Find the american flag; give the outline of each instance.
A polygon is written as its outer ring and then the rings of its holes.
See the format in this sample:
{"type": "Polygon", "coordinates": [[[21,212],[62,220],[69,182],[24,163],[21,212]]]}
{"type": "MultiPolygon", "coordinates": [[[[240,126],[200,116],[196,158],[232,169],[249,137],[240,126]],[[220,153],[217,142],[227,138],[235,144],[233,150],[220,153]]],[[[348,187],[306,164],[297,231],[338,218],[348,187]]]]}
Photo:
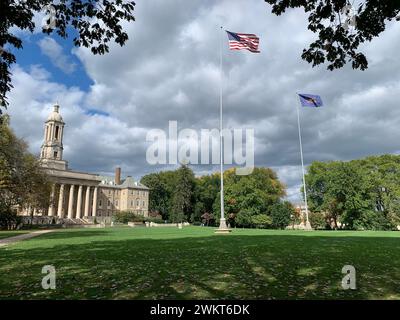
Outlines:
{"type": "Polygon", "coordinates": [[[229,46],[231,50],[238,50],[245,49],[250,51],[254,53],[259,53],[260,51],[258,50],[259,42],[259,38],[254,34],[235,33],[228,31],[226,31],[228,35],[229,41],[229,46]]]}

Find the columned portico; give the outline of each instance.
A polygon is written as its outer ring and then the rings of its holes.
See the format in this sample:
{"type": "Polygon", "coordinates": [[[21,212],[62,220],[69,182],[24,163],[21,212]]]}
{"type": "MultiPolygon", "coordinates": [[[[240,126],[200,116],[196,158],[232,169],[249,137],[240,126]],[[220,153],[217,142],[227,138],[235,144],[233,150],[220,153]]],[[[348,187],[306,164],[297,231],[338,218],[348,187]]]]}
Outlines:
{"type": "Polygon", "coordinates": [[[87,186],[86,188],[85,203],[84,216],[89,216],[89,212],[90,198],[90,186],[87,186]]]}
{"type": "Polygon", "coordinates": [[[58,204],[57,216],[61,218],[63,218],[63,206],[64,190],[64,184],[61,184],[60,187],[59,197],[58,204]]]}
{"type": "Polygon", "coordinates": [[[79,219],[83,216],[81,214],[82,200],[82,193],[83,187],[81,184],[78,189],[77,204],[76,214],[76,218],[79,219]]]}
{"type": "Polygon", "coordinates": [[[68,218],[71,219],[73,218],[74,196],[74,185],[71,185],[70,188],[69,195],[68,212],[68,218]]]}
{"type": "Polygon", "coordinates": [[[97,197],[98,187],[95,187],[94,190],[93,198],[92,215],[93,216],[95,217],[97,212],[97,197]]]}

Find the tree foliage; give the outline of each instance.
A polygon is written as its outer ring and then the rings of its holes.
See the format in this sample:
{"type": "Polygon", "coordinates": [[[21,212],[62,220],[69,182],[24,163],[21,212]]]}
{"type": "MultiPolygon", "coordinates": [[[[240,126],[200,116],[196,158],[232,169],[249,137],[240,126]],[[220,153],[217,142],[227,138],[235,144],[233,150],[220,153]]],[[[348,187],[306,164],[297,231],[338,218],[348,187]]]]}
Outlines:
{"type": "Polygon", "coordinates": [[[251,223],[258,228],[267,228],[273,225],[273,221],[271,217],[266,214],[258,214],[256,215],[252,215],[251,218],[251,223]]]}
{"type": "Polygon", "coordinates": [[[400,156],[390,155],[384,155],[346,162],[314,162],[309,168],[306,176],[308,200],[311,211],[324,213],[325,217],[331,224],[333,228],[339,228],[339,221],[342,228],[353,229],[384,230],[395,229],[400,223],[400,156]]]}
{"type": "Polygon", "coordinates": [[[113,41],[122,46],[129,39],[121,24],[125,21],[134,21],[133,11],[135,4],[132,0],[60,0],[56,1],[48,0],[2,0],[0,10],[0,102],[6,107],[6,93],[12,88],[10,66],[17,61],[12,51],[12,47],[19,49],[23,48],[23,43],[21,38],[17,36],[13,30],[18,29],[33,32],[36,26],[33,18],[35,14],[41,11],[47,11],[44,23],[41,27],[44,33],[49,34],[55,33],[64,40],[73,34],[72,42],[76,46],[90,48],[93,54],[106,54],[109,50],[109,43],[113,41]]]}
{"type": "MultiPolygon", "coordinates": [[[[285,196],[285,186],[279,180],[275,172],[268,168],[255,168],[251,174],[243,176],[236,175],[233,168],[224,172],[224,181],[225,185],[224,196],[224,205],[226,215],[230,224],[237,224],[241,226],[254,226],[252,217],[256,215],[270,215],[272,206],[280,201],[281,197],[285,196]]],[[[220,202],[219,193],[214,202],[214,212],[219,220],[220,214],[220,202]]]]}
{"type": "Polygon", "coordinates": [[[210,175],[205,175],[200,177],[196,179],[196,191],[195,189],[196,200],[194,213],[191,221],[201,221],[205,219],[207,224],[207,226],[212,219],[206,219],[203,216],[206,212],[214,218],[213,214],[213,207],[215,200],[219,193],[220,187],[220,176],[218,173],[214,173],[210,175]]]}
{"type": "Polygon", "coordinates": [[[150,188],[151,192],[149,194],[149,210],[157,213],[161,215],[163,219],[168,220],[168,215],[169,209],[171,205],[171,199],[176,181],[176,175],[174,171],[166,171],[164,172],[154,173],[143,176],[140,182],[150,188]]]}
{"type": "Polygon", "coordinates": [[[172,197],[171,204],[171,217],[170,217],[173,222],[190,221],[192,213],[195,196],[195,178],[192,170],[186,165],[182,165],[177,171],[177,175],[176,184],[172,197]]]}
{"type": "Polygon", "coordinates": [[[312,228],[316,230],[322,230],[327,229],[329,228],[329,224],[327,223],[327,219],[325,214],[321,212],[309,212],[309,220],[312,228]]]}
{"type": "Polygon", "coordinates": [[[9,127],[7,118],[3,116],[0,123],[0,214],[8,221],[11,215],[15,215],[15,211],[16,207],[35,208],[39,210],[45,210],[49,207],[50,184],[46,175],[41,169],[38,160],[33,155],[28,152],[25,142],[17,138],[13,132],[9,127]]]}
{"type": "Polygon", "coordinates": [[[400,10],[400,1],[396,0],[372,0],[358,1],[359,5],[353,8],[349,0],[264,0],[268,3],[272,5],[272,12],[277,15],[282,15],[288,8],[303,8],[308,15],[309,24],[307,28],[318,35],[318,39],[311,43],[308,48],[303,50],[302,58],[314,66],[328,62],[327,69],[332,70],[343,67],[346,63],[351,62],[353,68],[364,70],[368,67],[367,57],[359,50],[360,45],[367,41],[371,41],[374,37],[378,37],[385,29],[388,22],[394,20],[400,20],[398,17],[400,10]]]}
{"type": "MultiPolygon", "coordinates": [[[[207,225],[214,222],[218,222],[220,217],[220,175],[216,173],[195,178],[191,169],[185,165],[175,171],[169,171],[145,175],[140,182],[150,187],[150,210],[158,210],[163,212],[163,218],[175,222],[184,220],[192,222],[203,223],[207,225]]],[[[274,219],[270,213],[274,205],[280,204],[282,198],[285,194],[285,186],[279,181],[275,172],[268,168],[255,168],[252,174],[247,176],[238,176],[233,169],[225,170],[224,175],[225,194],[224,199],[226,217],[231,226],[237,225],[248,227],[271,227],[275,220],[275,225],[279,228],[285,223],[287,214],[284,209],[282,219],[277,212],[274,219]]],[[[282,205],[286,208],[287,202],[282,205]]],[[[278,205],[276,208],[281,209],[278,205]]]]}
{"type": "Polygon", "coordinates": [[[295,210],[293,206],[290,202],[286,201],[282,201],[284,202],[278,202],[271,207],[270,214],[272,220],[271,223],[271,227],[275,229],[285,229],[290,223],[294,218],[295,214],[295,210]]]}

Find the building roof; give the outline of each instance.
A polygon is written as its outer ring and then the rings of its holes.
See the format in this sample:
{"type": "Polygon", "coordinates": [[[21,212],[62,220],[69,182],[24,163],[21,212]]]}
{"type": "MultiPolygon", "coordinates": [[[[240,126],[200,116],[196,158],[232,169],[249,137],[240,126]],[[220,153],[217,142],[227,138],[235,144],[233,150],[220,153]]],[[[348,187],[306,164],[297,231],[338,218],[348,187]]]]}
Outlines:
{"type": "Polygon", "coordinates": [[[99,176],[99,179],[101,179],[101,185],[105,187],[108,187],[120,189],[125,189],[129,188],[134,189],[138,189],[149,190],[149,188],[137,181],[136,181],[130,176],[123,180],[121,184],[117,185],[115,182],[115,178],[112,176],[99,176]]]}
{"type": "Polygon", "coordinates": [[[148,190],[148,187],[145,186],[139,182],[134,180],[131,176],[128,176],[122,183],[120,186],[120,187],[125,189],[126,188],[137,188],[144,189],[148,190]]]}

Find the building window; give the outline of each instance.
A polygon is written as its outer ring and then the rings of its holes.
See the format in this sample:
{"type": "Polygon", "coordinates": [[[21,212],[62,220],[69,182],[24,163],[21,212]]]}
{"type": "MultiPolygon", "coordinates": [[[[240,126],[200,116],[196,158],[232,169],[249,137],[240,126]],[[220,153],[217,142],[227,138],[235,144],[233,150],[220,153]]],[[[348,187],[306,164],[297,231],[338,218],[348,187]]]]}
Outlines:
{"type": "Polygon", "coordinates": [[[101,209],[102,205],[102,200],[100,198],[99,202],[99,206],[101,209]]]}
{"type": "Polygon", "coordinates": [[[58,154],[58,152],[56,151],[54,151],[54,158],[57,158],[58,154]]]}
{"type": "Polygon", "coordinates": [[[139,206],[140,204],[140,203],[138,199],[137,198],[136,205],[139,206]]]}
{"type": "Polygon", "coordinates": [[[107,205],[109,209],[111,205],[111,201],[110,203],[109,199],[107,205]]]}
{"type": "Polygon", "coordinates": [[[142,202],[143,208],[145,205],[145,201],[142,202]]]}
{"type": "Polygon", "coordinates": [[[116,207],[118,207],[118,200],[116,200],[115,203],[116,207]]]}
{"type": "Polygon", "coordinates": [[[134,205],[134,201],[132,199],[131,202],[130,206],[133,207],[134,205]]]}
{"type": "Polygon", "coordinates": [[[55,137],[58,141],[59,137],[59,126],[56,126],[55,129],[55,137]]]}

